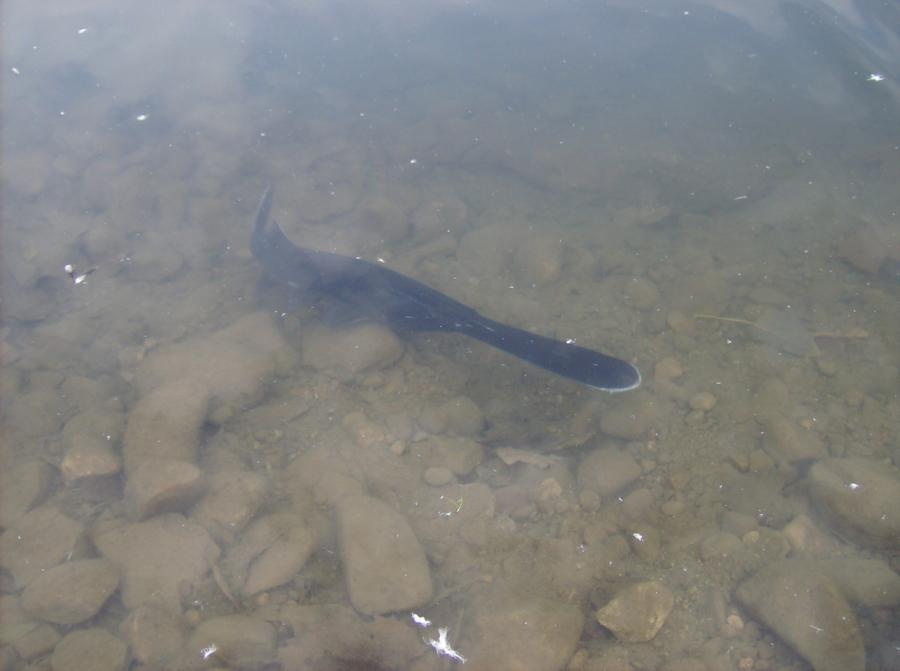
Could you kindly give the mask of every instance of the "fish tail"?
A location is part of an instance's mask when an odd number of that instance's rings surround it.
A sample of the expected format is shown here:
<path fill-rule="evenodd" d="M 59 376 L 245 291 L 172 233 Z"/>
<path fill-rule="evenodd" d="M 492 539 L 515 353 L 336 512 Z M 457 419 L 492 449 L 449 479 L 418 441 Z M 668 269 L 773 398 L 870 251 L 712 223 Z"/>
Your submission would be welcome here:
<path fill-rule="evenodd" d="M 266 187 L 261 197 L 257 210 L 254 229 L 255 232 L 262 232 L 268 222 L 269 215 L 271 208 L 273 197 L 273 188 L 270 183 Z"/>

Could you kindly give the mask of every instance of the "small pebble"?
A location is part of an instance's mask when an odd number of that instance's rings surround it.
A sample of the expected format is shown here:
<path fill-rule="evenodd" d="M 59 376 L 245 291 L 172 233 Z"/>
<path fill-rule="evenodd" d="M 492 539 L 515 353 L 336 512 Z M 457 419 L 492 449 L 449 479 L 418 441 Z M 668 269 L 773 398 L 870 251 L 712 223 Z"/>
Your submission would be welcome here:
<path fill-rule="evenodd" d="M 685 418 L 685 423 L 690 426 L 697 426 L 703 423 L 705 417 L 705 413 L 700 410 L 691 410 Z"/>
<path fill-rule="evenodd" d="M 690 406 L 693 410 L 697 410 L 705 412 L 709 412 L 716 405 L 717 401 L 715 396 L 708 392 L 700 392 L 691 397 L 690 402 Z"/>
<path fill-rule="evenodd" d="M 672 357 L 667 357 L 657 362 L 654 371 L 654 378 L 656 381 L 677 379 L 685 373 L 680 363 Z"/>
<path fill-rule="evenodd" d="M 635 278 L 625 286 L 625 294 L 638 309 L 644 310 L 648 310 L 657 306 L 661 298 L 659 290 L 653 282 L 645 278 Z"/>
<path fill-rule="evenodd" d="M 819 372 L 826 376 L 830 377 L 836 374 L 837 368 L 833 360 L 820 356 L 815 358 L 816 365 Z"/>
<path fill-rule="evenodd" d="M 680 311 L 670 311 L 667 316 L 667 324 L 676 334 L 692 335 L 695 329 L 693 320 L 692 320 Z"/>

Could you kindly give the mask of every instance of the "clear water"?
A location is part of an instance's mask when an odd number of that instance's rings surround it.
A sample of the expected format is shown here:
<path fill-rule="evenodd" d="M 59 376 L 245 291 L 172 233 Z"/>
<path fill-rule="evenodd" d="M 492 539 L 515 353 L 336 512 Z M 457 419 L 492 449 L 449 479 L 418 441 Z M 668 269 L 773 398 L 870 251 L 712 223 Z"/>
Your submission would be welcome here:
<path fill-rule="evenodd" d="M 201 660 L 203 623 L 237 613 L 271 625 L 273 643 L 222 643 L 207 662 L 235 668 L 440 668 L 459 663 L 425 643 L 448 626 L 450 644 L 475 668 L 570 669 L 804 669 L 847 631 L 827 630 L 812 654 L 739 597 L 739 586 L 785 559 L 819 577 L 824 614 L 807 604 L 789 613 L 794 632 L 839 615 L 821 559 L 872 560 L 898 570 L 897 542 L 842 523 L 812 487 L 810 466 L 850 456 L 889 478 L 876 503 L 894 511 L 900 451 L 900 124 L 900 13 L 894 3 L 668 2 L 121 3 L 6 2 L 2 10 L 2 392 L 5 553 L 27 510 L 59 507 L 90 540 L 60 557 L 33 550 L 48 569 L 77 557 L 108 556 L 124 575 L 98 613 L 73 624 L 45 623 L 40 644 L 21 642 L 43 620 L 29 612 L 1 638 L 8 668 L 64 663 L 57 639 L 83 629 L 102 629 L 130 644 L 133 660 L 184 668 Z M 268 183 L 276 188 L 274 215 L 296 244 L 384 262 L 502 321 L 632 360 L 645 376 L 641 390 L 615 396 L 586 389 L 459 336 L 416 336 L 396 343 L 382 330 L 356 343 L 324 330 L 318 310 L 258 284 L 259 269 L 247 246 L 257 199 Z M 178 635 L 140 646 L 121 625 L 134 609 L 156 600 L 128 592 L 150 570 L 124 558 L 104 530 L 158 512 L 135 501 L 136 460 L 160 457 L 148 444 L 182 442 L 189 484 L 159 505 L 170 523 L 210 537 L 205 561 L 160 605 Z M 394 510 L 426 555 L 432 594 L 396 608 L 386 596 L 373 623 L 347 584 L 347 499 L 362 493 Z M 248 526 L 273 513 L 311 534 L 311 555 L 277 586 L 244 595 Z M 675 605 L 651 641 L 631 642 L 596 621 L 597 612 L 630 585 L 652 580 L 671 589 Z M 868 669 L 899 668 L 897 604 L 849 604 Z M 32 581 L 4 557 L 3 608 Z M 597 449 L 627 453 L 626 464 L 591 469 Z M 163 397 L 155 421 L 146 421 L 147 396 Z M 524 625 L 529 613 L 543 613 L 537 633 Z M 412 622 L 412 610 L 435 623 L 423 631 Z"/>

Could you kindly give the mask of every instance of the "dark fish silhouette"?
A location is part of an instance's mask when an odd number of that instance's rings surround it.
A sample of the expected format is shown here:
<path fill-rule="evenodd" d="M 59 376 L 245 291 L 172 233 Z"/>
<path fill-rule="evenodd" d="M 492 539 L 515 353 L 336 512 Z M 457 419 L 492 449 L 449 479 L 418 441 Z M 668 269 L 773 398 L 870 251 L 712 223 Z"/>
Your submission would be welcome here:
<path fill-rule="evenodd" d="M 273 192 L 270 186 L 262 195 L 251 240 L 251 250 L 269 279 L 303 294 L 322 295 L 337 302 L 341 310 L 385 325 L 398 332 L 455 332 L 474 338 L 544 369 L 594 388 L 614 392 L 630 390 L 640 386 L 641 376 L 637 368 L 630 363 L 599 352 L 539 335 L 485 318 L 475 310 L 413 279 L 385 267 L 356 258 L 298 247 L 287 238 L 276 222 L 269 220 Z"/>

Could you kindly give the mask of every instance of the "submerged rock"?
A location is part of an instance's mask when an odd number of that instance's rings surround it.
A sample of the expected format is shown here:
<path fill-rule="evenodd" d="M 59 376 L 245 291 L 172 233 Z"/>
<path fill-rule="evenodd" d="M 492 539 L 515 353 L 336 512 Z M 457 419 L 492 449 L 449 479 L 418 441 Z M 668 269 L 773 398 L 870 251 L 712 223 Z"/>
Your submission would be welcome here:
<path fill-rule="evenodd" d="M 809 472 L 808 481 L 810 495 L 821 511 L 842 531 L 866 545 L 881 548 L 900 548 L 900 471 L 886 464 L 863 458 L 830 458 L 816 463 Z"/>
<path fill-rule="evenodd" d="M 235 583 L 241 586 L 240 591 L 247 597 L 281 585 L 290 581 L 304 565 L 316 547 L 317 533 L 295 513 L 275 513 L 256 520 L 249 526 L 238 543 L 229 550 L 223 564 Z"/>
<path fill-rule="evenodd" d="M 47 463 L 39 460 L 29 460 L 21 462 L 10 468 L 6 465 L 0 474 L 0 527 L 8 527 L 12 525 L 42 499 L 49 487 L 54 475 L 54 468 Z"/>
<path fill-rule="evenodd" d="M 201 581 L 208 573 L 213 562 L 217 561 L 220 550 L 203 527 L 185 519 L 181 514 L 167 514 L 158 516 L 144 522 L 125 524 L 118 522 L 98 525 L 93 534 L 94 543 L 100 552 L 118 566 L 122 574 L 122 601 L 126 608 L 132 609 L 144 604 L 158 604 L 174 612 L 180 612 L 182 591 Z"/>
<path fill-rule="evenodd" d="M 492 671 L 496 669 L 519 669 L 525 671 L 558 671 L 565 668 L 568 661 L 574 653 L 583 628 L 583 616 L 579 606 L 533 595 L 502 594 L 492 591 L 476 600 L 473 629 L 475 636 L 470 644 L 452 642 L 468 660 L 465 669 L 475 671 Z"/>
<path fill-rule="evenodd" d="M 615 495 L 623 490 L 640 477 L 641 473 L 641 468 L 629 453 L 616 447 L 608 446 L 592 450 L 581 462 L 578 467 L 578 481 L 582 490 L 594 491 L 602 497 Z"/>
<path fill-rule="evenodd" d="M 365 371 L 387 367 L 399 359 L 403 352 L 403 344 L 390 329 L 375 323 L 367 323 L 356 327 L 340 330 L 333 330 L 323 327 L 312 328 L 305 336 L 302 347 L 302 363 L 320 371 L 325 371 L 346 382 Z"/>
<path fill-rule="evenodd" d="M 53 671 L 119 671 L 125 668 L 127 648 L 122 641 L 103 629 L 94 628 L 75 630 L 66 635 L 56 646 L 50 660 Z"/>
<path fill-rule="evenodd" d="M 70 625 L 82 622 L 96 615 L 107 600 L 117 589 L 119 582 L 119 572 L 112 563 L 104 559 L 87 559 L 64 563 L 49 570 L 37 577 L 22 593 L 21 603 L 24 610 L 34 617 L 56 624 Z"/>
<path fill-rule="evenodd" d="M 597 612 L 597 621 L 612 632 L 618 640 L 628 642 L 645 642 L 653 639 L 662 627 L 674 605 L 673 593 L 664 585 L 658 582 L 646 581 L 631 586 L 617 593 L 613 599 Z"/>
<path fill-rule="evenodd" d="M 854 613 L 834 582 L 803 560 L 791 559 L 778 561 L 767 565 L 738 587 L 736 595 L 739 602 L 789 644 L 818 671 L 865 671 L 865 653 L 862 638 Z"/>
<path fill-rule="evenodd" d="M 245 615 L 227 615 L 206 620 L 195 629 L 188 641 L 188 651 L 193 654 L 195 659 L 201 659 L 205 650 L 212 650 L 211 657 L 225 661 L 230 668 L 260 668 L 275 655 L 275 629 L 271 624 L 261 618 Z"/>
<path fill-rule="evenodd" d="M 341 553 L 347 587 L 352 605 L 360 612 L 367 614 L 379 614 L 418 607 L 428 602 L 432 595 L 432 584 L 428 564 L 422 547 L 405 518 L 382 501 L 365 495 L 349 496 L 340 502 L 337 509 Z"/>
<path fill-rule="evenodd" d="M 17 587 L 21 588 L 29 584 L 47 570 L 67 560 L 84 556 L 86 549 L 86 540 L 84 527 L 78 522 L 66 516 L 56 506 L 44 505 L 31 511 L 23 516 L 0 536 L 0 565 L 10 571 Z"/>

